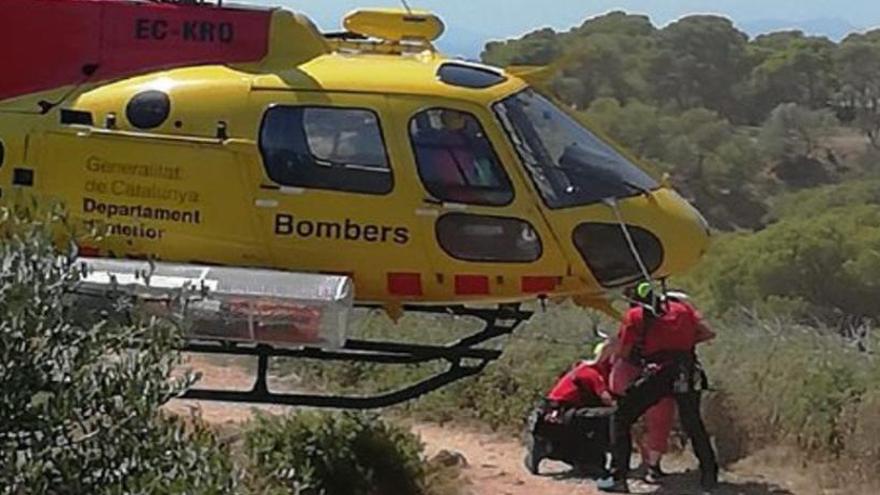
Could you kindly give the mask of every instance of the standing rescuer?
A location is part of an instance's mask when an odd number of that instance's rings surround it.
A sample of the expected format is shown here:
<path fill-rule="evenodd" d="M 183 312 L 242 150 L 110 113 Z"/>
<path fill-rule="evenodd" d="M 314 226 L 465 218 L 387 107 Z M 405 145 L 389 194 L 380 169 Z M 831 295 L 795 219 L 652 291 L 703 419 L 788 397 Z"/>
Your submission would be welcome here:
<path fill-rule="evenodd" d="M 600 489 L 607 492 L 629 493 L 627 480 L 632 449 L 631 427 L 646 411 L 666 397 L 673 396 L 678 406 L 681 424 L 691 441 L 694 451 L 700 462 L 701 487 L 708 492 L 717 486 L 718 468 L 715 454 L 700 414 L 701 391 L 704 387 L 703 375 L 696 357 L 696 345 L 711 340 L 716 336 L 703 322 L 699 313 L 688 303 L 656 294 L 651 283 L 641 283 L 636 288 L 636 297 L 639 304 L 629 310 L 625 316 L 620 329 L 620 343 L 615 352 L 615 358 L 640 363 L 642 374 L 618 401 L 618 407 L 612 419 L 612 476 L 598 483 Z"/>

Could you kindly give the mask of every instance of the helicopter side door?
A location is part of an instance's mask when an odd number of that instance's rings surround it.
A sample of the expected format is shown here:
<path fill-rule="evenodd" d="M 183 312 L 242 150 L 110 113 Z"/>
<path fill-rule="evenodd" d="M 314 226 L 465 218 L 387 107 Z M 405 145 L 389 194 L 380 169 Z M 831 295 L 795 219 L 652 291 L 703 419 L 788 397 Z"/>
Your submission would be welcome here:
<path fill-rule="evenodd" d="M 386 145 L 395 138 L 388 133 L 388 102 L 385 96 L 311 91 L 262 91 L 252 93 L 252 103 L 262 110 L 257 143 L 259 150 L 251 167 L 251 183 L 260 231 L 266 233 L 274 266 L 280 269 L 345 274 L 354 277 L 357 299 L 362 302 L 383 302 L 388 300 L 389 272 L 419 273 L 427 267 L 427 258 L 415 237 L 413 215 L 400 207 L 412 190 L 399 184 L 399 170 Z"/>
<path fill-rule="evenodd" d="M 412 205 L 422 231 L 430 241 L 427 246 L 434 274 L 425 280 L 426 290 L 433 300 L 454 302 L 473 301 L 516 301 L 557 292 L 570 269 L 534 199 L 518 174 L 507 164 L 516 163 L 500 144 L 504 138 L 485 109 L 477 105 L 445 98 L 401 95 L 390 97 L 394 115 L 395 132 L 407 138 L 394 143 L 396 153 L 405 156 L 420 195 Z"/>

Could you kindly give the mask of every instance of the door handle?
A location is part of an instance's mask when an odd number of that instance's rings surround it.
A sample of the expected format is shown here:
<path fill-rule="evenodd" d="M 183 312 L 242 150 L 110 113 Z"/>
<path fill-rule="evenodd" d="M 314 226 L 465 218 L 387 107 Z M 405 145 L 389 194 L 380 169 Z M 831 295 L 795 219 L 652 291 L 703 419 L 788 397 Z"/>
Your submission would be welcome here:
<path fill-rule="evenodd" d="M 423 199 L 424 204 L 435 207 L 445 210 L 451 210 L 462 211 L 468 209 L 468 205 L 463 203 L 448 202 L 436 199 L 437 198 L 428 197 Z"/>

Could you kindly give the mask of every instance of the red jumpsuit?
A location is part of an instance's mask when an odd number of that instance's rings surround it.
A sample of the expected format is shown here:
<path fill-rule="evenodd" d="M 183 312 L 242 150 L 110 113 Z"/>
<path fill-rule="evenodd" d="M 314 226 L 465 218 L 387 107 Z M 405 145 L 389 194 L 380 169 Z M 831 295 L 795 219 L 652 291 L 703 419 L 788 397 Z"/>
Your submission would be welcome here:
<path fill-rule="evenodd" d="M 559 379 L 546 398 L 572 408 L 593 407 L 602 405 L 601 397 L 608 392 L 607 384 L 609 369 L 607 365 L 582 362 L 576 365 L 568 372 Z"/>
<path fill-rule="evenodd" d="M 649 409 L 645 415 L 645 425 L 646 429 L 642 438 L 638 440 L 639 448 L 642 459 L 656 458 L 668 452 L 669 446 L 669 440 L 675 419 L 676 409 L 675 400 L 671 397 L 667 397 Z M 610 377 L 610 388 L 612 393 L 618 396 L 623 395 L 631 383 L 637 379 L 641 372 L 638 367 L 624 360 L 617 360 L 613 365 Z"/>

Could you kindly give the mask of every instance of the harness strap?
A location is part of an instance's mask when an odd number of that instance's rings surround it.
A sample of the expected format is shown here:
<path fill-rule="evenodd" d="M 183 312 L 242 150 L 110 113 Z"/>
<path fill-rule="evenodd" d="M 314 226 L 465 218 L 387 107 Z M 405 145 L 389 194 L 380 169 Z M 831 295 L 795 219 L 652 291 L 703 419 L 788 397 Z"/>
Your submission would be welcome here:
<path fill-rule="evenodd" d="M 645 306 L 640 306 L 642 311 L 642 321 L 641 330 L 637 333 L 637 337 L 630 355 L 630 363 L 643 368 L 646 363 L 645 348 L 648 331 L 650 331 L 654 324 L 656 317 L 652 312 L 646 311 Z"/>

